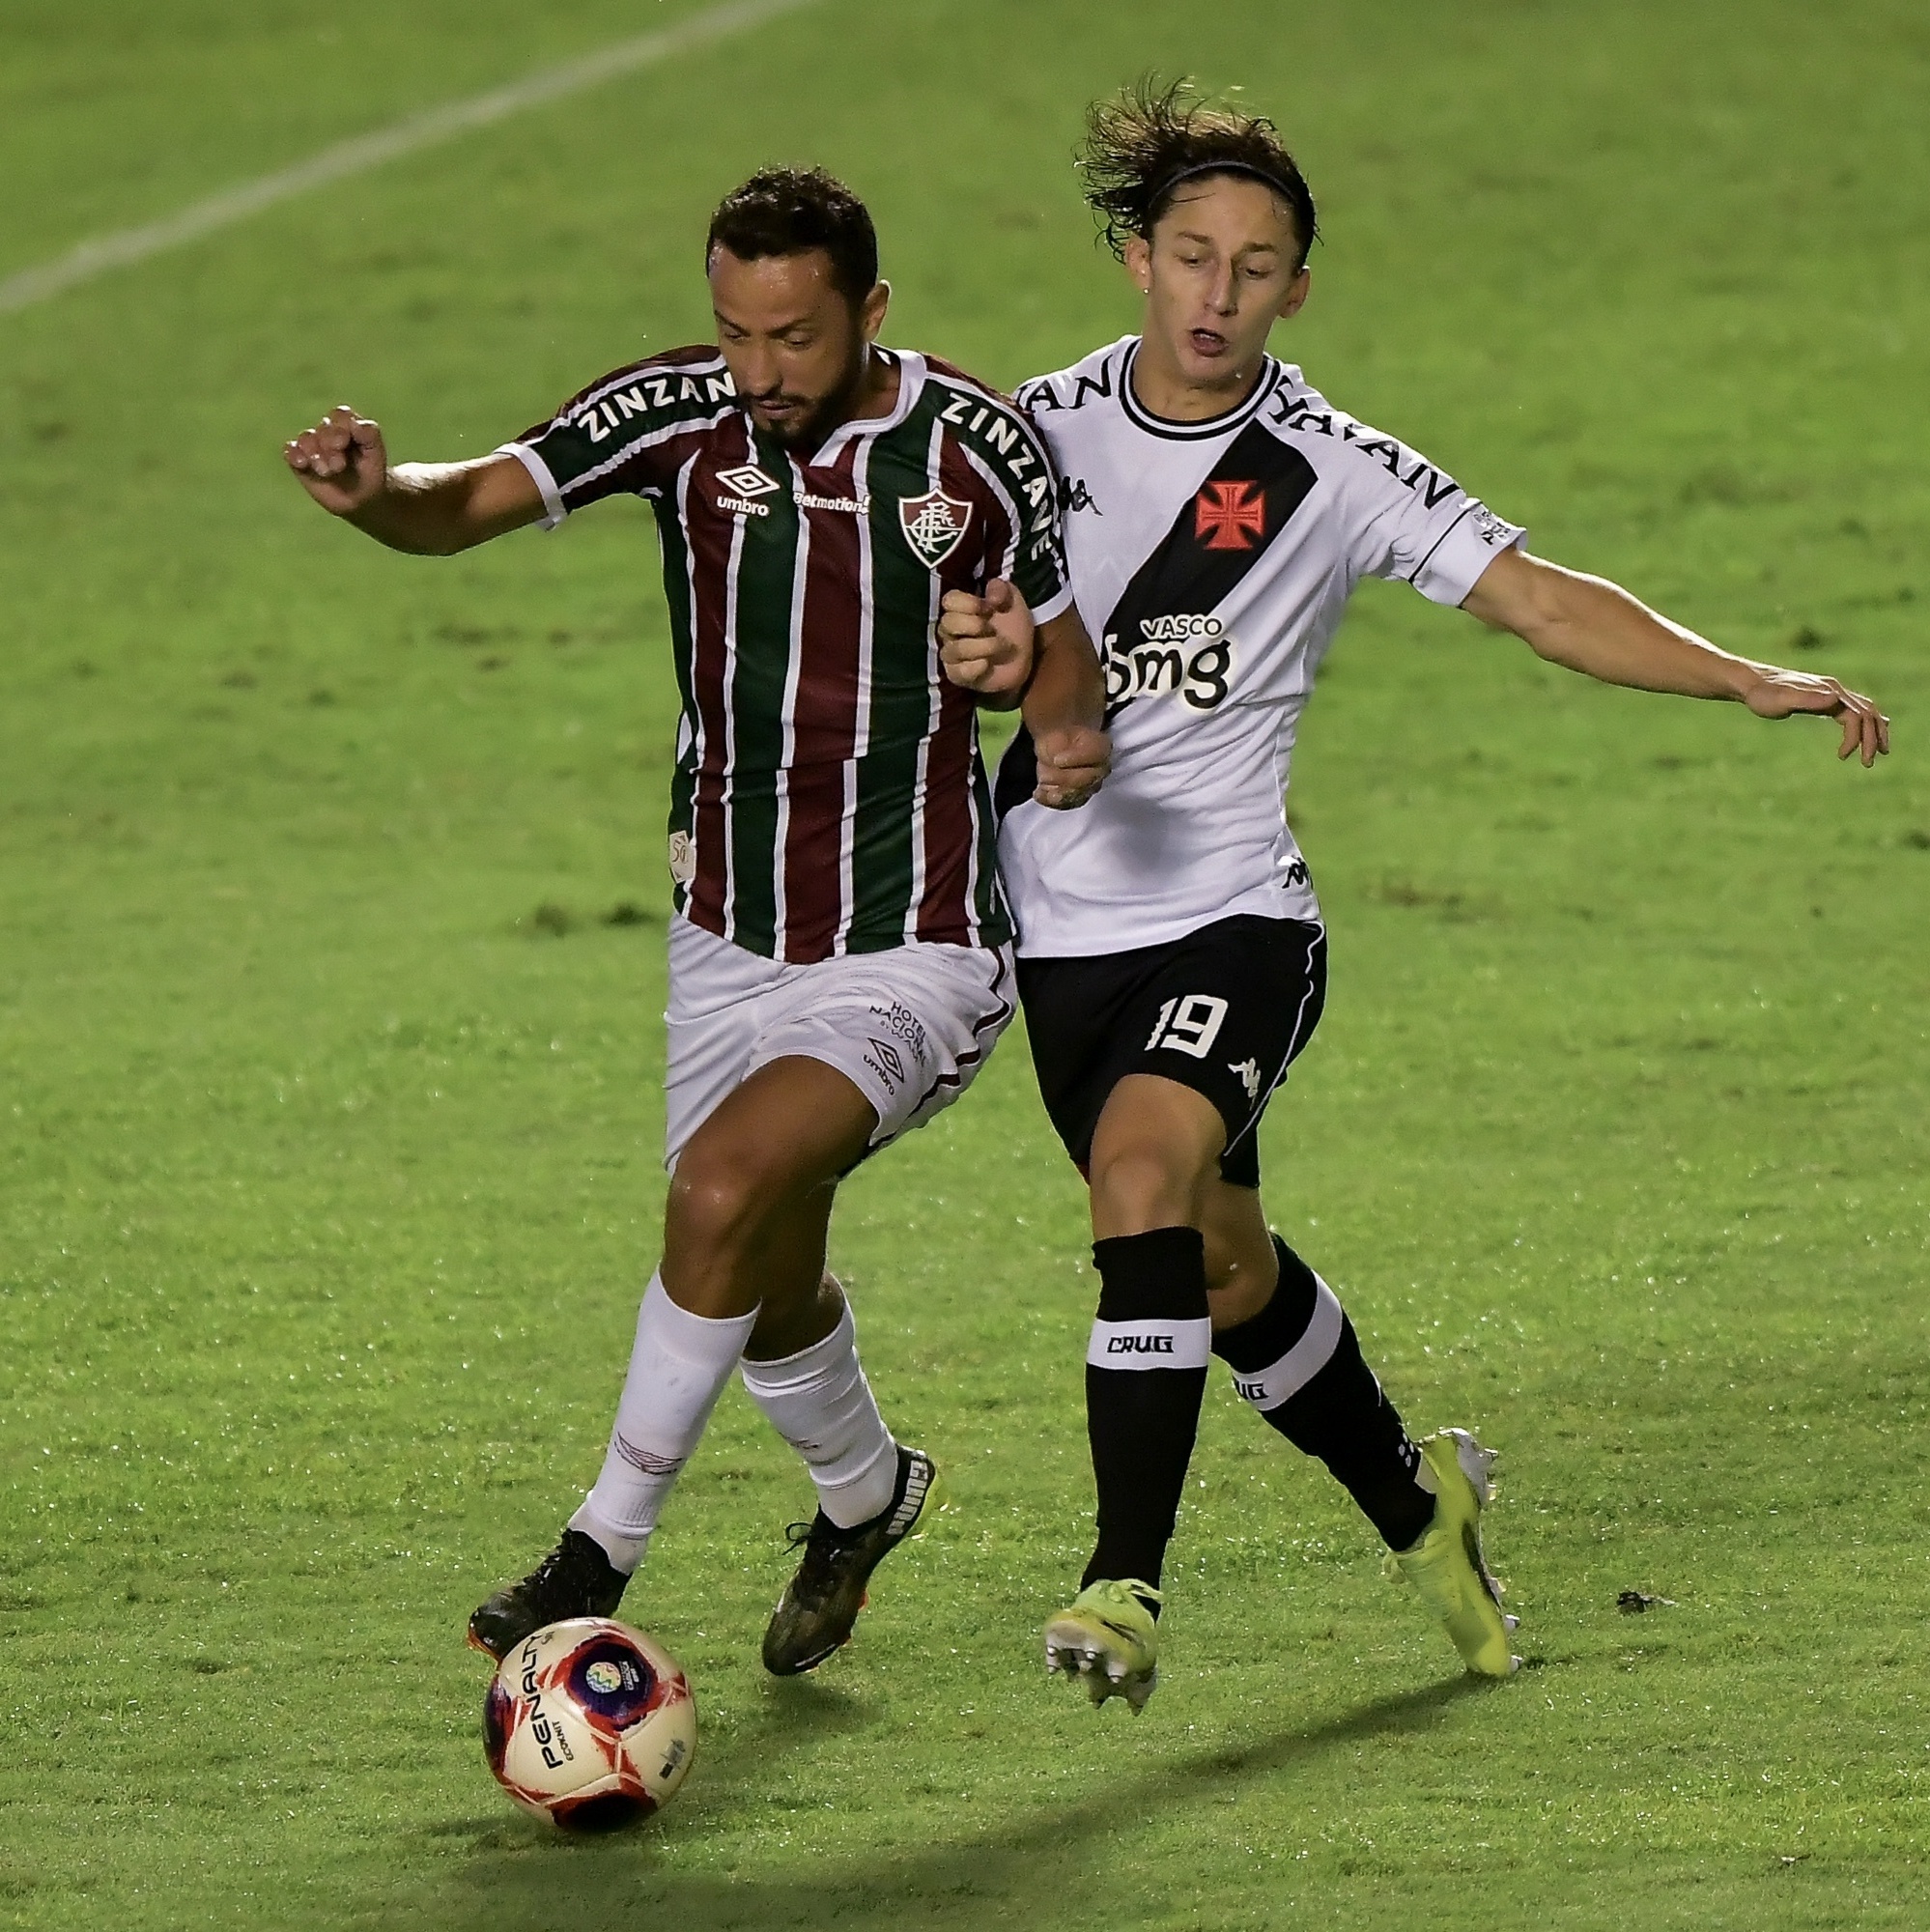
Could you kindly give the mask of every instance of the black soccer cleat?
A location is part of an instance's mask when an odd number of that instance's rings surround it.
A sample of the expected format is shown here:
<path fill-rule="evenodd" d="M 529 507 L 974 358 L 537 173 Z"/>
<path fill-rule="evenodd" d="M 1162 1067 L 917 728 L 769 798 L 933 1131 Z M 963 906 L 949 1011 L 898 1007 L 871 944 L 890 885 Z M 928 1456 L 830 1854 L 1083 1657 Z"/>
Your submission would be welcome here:
<path fill-rule="evenodd" d="M 804 1557 L 774 1611 L 763 1639 L 762 1663 L 771 1674 L 787 1676 L 810 1670 L 849 1640 L 872 1573 L 891 1550 L 921 1530 L 933 1504 L 937 1469 L 924 1451 L 898 1448 L 899 1475 L 892 1505 L 869 1521 L 847 1529 L 837 1526 L 820 1508 L 811 1523 L 793 1523 L 788 1532 L 791 1548 L 803 1547 Z"/>
<path fill-rule="evenodd" d="M 494 1594 L 472 1613 L 468 1626 L 468 1642 L 499 1661 L 529 1634 L 556 1621 L 582 1616 L 610 1616 L 618 1606 L 629 1578 L 613 1568 L 602 1547 L 592 1537 L 567 1527 L 556 1547 L 526 1577 Z"/>

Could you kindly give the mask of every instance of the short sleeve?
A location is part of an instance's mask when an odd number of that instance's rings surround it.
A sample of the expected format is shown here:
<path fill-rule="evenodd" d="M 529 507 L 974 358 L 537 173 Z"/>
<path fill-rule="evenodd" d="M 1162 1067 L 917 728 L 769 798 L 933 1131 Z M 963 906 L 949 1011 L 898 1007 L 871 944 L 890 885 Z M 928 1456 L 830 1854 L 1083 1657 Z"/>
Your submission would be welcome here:
<path fill-rule="evenodd" d="M 1063 516 L 1057 474 L 1042 443 L 1026 415 L 1002 404 L 993 410 L 975 410 L 973 425 L 954 430 L 998 504 L 1006 533 L 1002 554 L 988 557 L 988 574 L 1013 582 L 1039 623 L 1063 614 L 1073 603 L 1064 540 Z"/>
<path fill-rule="evenodd" d="M 1363 484 L 1365 498 L 1353 561 L 1356 574 L 1409 582 L 1433 602 L 1460 606 L 1496 555 L 1522 543 L 1526 535 L 1524 527 L 1508 523 L 1409 447 L 1369 430 L 1353 441 L 1354 454 L 1373 465 Z"/>
<path fill-rule="evenodd" d="M 736 407 L 733 387 L 720 356 L 712 350 L 643 362 L 609 374 L 572 398 L 550 420 L 533 425 L 498 449 L 523 464 L 543 496 L 546 527 L 554 527 L 569 512 L 611 495 L 657 495 L 687 454 L 693 439 L 702 437 Z"/>

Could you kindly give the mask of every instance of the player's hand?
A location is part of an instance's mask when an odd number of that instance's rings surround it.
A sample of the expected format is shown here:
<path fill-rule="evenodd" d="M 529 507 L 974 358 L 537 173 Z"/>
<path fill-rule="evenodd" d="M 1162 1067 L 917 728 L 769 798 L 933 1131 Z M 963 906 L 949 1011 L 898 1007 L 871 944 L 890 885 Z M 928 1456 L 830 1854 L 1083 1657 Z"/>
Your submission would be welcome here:
<path fill-rule="evenodd" d="M 1774 720 L 1801 713 L 1823 714 L 1840 719 L 1843 732 L 1838 756 L 1844 759 L 1859 753 L 1865 768 L 1889 751 L 1889 720 L 1867 698 L 1845 688 L 1834 678 L 1766 666 L 1760 678 L 1746 693 L 1745 700 L 1755 715 Z"/>
<path fill-rule="evenodd" d="M 1036 733 L 1035 743 L 1037 781 L 1033 800 L 1050 809 L 1068 810 L 1084 805 L 1102 785 L 1111 766 L 1110 737 L 1102 730 L 1084 725 L 1070 725 Z"/>
<path fill-rule="evenodd" d="M 380 426 L 344 405 L 284 445 L 284 458 L 312 497 L 332 515 L 348 517 L 380 496 L 385 488 L 389 467 Z"/>
<path fill-rule="evenodd" d="M 983 597 L 955 589 L 943 597 L 938 630 L 941 663 L 948 678 L 956 685 L 985 698 L 1009 696 L 1022 691 L 1032 674 L 1035 626 L 1031 611 L 1012 583 L 996 578 L 987 583 Z"/>

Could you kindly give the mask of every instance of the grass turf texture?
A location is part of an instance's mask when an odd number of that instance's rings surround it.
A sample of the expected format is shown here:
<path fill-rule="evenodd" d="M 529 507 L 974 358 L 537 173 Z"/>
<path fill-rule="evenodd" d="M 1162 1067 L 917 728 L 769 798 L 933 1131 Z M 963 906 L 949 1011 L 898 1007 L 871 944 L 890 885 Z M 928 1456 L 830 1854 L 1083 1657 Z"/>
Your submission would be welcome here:
<path fill-rule="evenodd" d="M 1923 1604 L 1925 897 L 1930 885 L 1919 450 L 1929 218 L 1918 125 L 1930 34 L 1905 6 L 1192 8 L 830 4 L 304 202 L 1 324 L 0 1160 L 7 1199 L 0 1364 L 0 1923 L 52 1927 L 1055 1924 L 1378 1927 L 1451 1913 L 1493 1927 L 1919 1925 L 1925 1918 Z M 704 334 L 696 242 L 714 196 L 767 157 L 821 156 L 874 200 L 898 298 L 891 332 L 1010 383 L 1131 326 L 1064 166 L 1083 99 L 1149 64 L 1243 84 L 1291 130 L 1327 219 L 1314 305 L 1282 343 L 1338 401 L 1427 448 L 1563 559 L 1611 573 L 1727 644 L 1840 672 L 1896 714 L 1900 755 L 1873 776 L 1832 767 L 1828 729 L 1592 689 L 1399 590 L 1363 595 L 1307 723 L 1293 802 L 1335 932 L 1331 1012 L 1263 1137 L 1275 1219 L 1338 1284 L 1412 1424 L 1476 1421 L 1508 1454 L 1493 1540 L 1533 1667 L 1503 1690 L 1469 1689 L 1331 1487 L 1215 1386 L 1172 1572 L 1163 1688 L 1139 1723 L 1040 1682 L 1036 1633 L 1084 1554 L 1082 1211 L 1012 1039 L 964 1104 L 850 1183 L 834 1236 L 889 1413 L 946 1464 L 954 1507 L 933 1538 L 890 1565 L 854 1650 L 807 1682 L 766 1682 L 754 1650 L 805 1486 L 739 1393 L 726 1397 L 629 1605 L 694 1672 L 704 1732 L 695 1778 L 656 1828 L 595 1845 L 559 1844 L 509 1811 L 481 1768 L 467 1609 L 542 1548 L 596 1463 L 661 1206 L 662 822 L 672 710 L 648 518 L 623 506 L 447 564 L 392 558 L 323 521 L 277 468 L 276 441 L 343 395 L 382 415 L 401 455 L 481 450 L 634 350 Z M 586 3 L 562 26 L 496 0 L 263 19 L 229 0 L 146 9 L 11 9 L 0 142 L 14 182 L 2 273 L 407 111 L 650 25 L 658 11 Z"/>

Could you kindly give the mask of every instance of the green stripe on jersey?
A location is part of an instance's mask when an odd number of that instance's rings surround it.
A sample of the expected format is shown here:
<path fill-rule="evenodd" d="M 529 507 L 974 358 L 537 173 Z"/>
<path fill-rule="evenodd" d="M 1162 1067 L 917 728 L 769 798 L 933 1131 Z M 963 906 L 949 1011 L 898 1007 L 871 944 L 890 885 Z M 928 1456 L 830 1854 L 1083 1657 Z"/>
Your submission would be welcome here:
<path fill-rule="evenodd" d="M 785 696 L 792 653 L 794 586 L 799 534 L 798 511 L 788 491 L 777 491 L 758 499 L 768 515 L 743 517 L 735 593 L 735 661 L 730 682 L 731 759 L 728 776 L 729 915 L 733 942 L 768 956 L 777 952 L 777 880 L 782 858 L 779 843 L 779 775 L 783 761 Z M 787 475 L 789 466 L 781 445 L 758 434 L 755 459 L 772 476 Z"/>
<path fill-rule="evenodd" d="M 942 398 L 929 384 L 901 425 L 873 443 L 867 476 L 874 616 L 867 755 L 859 761 L 853 849 L 854 914 L 845 945 L 854 952 L 901 946 L 914 912 L 915 844 L 922 826 L 914 816 L 921 745 L 929 730 L 933 705 L 930 631 L 934 580 L 930 569 L 908 546 L 899 519 L 899 499 L 922 497 L 932 486 L 928 465 L 933 426 Z"/>

